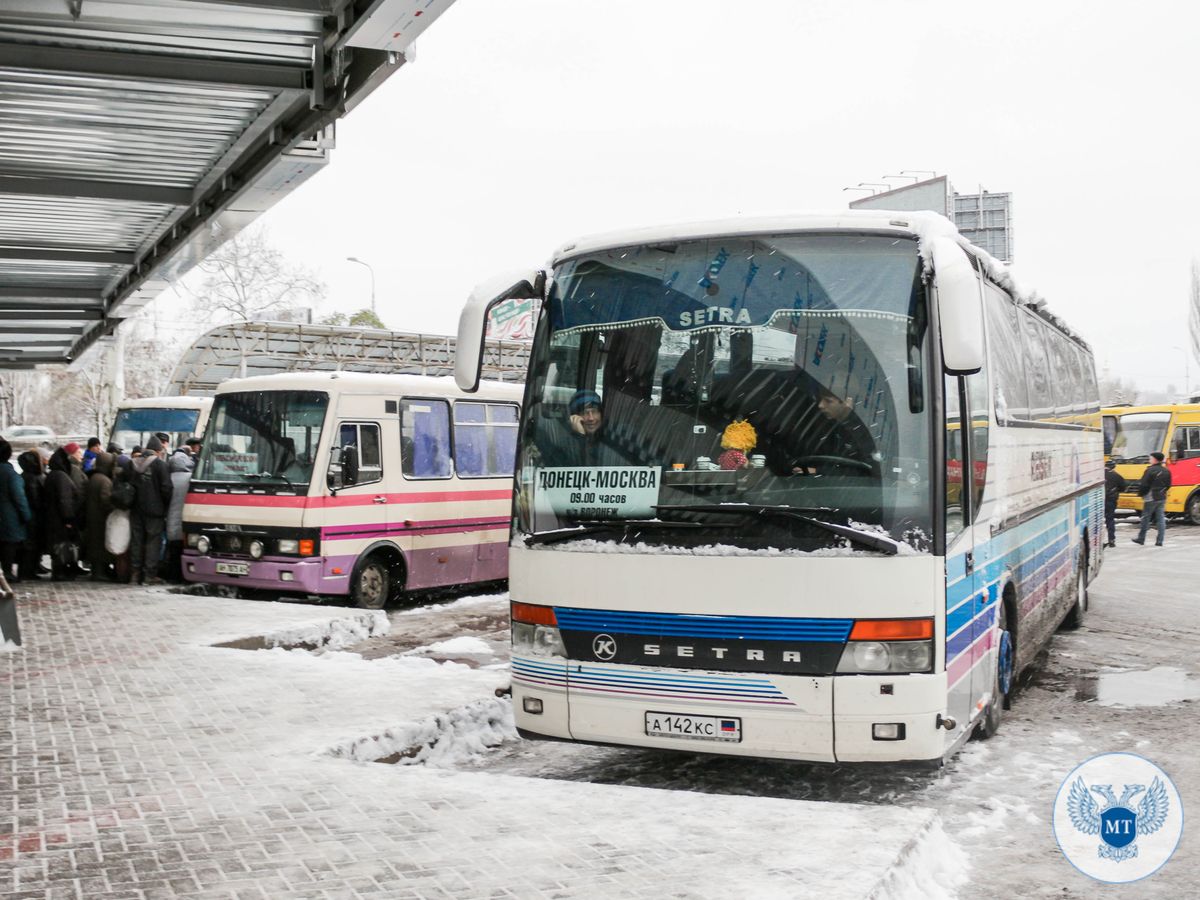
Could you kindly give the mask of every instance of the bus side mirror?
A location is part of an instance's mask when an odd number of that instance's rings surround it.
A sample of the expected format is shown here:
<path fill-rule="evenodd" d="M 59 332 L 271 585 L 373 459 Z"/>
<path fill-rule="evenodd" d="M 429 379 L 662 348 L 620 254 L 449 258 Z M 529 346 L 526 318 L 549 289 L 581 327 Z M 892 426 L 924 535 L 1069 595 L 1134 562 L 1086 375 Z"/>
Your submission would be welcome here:
<path fill-rule="evenodd" d="M 357 483 L 359 472 L 359 458 L 357 448 L 351 444 L 342 448 L 341 459 L 341 477 L 343 486 L 353 485 Z"/>
<path fill-rule="evenodd" d="M 326 476 L 328 489 L 335 494 L 337 490 L 356 484 L 358 476 L 358 457 L 357 448 L 351 445 L 340 448 L 336 447 L 332 448 Z"/>
<path fill-rule="evenodd" d="M 473 393 L 478 390 L 482 365 L 488 315 L 492 308 L 501 302 L 514 299 L 541 299 L 545 290 L 546 273 L 543 269 L 504 274 L 481 283 L 472 292 L 460 315 L 455 352 L 455 377 L 457 385 L 465 392 Z"/>
<path fill-rule="evenodd" d="M 943 237 L 933 239 L 931 249 L 939 326 L 944 366 L 949 373 L 956 375 L 969 375 L 980 371 L 984 364 L 984 349 L 983 304 L 979 279 L 967 257 L 966 252 L 956 241 Z"/>

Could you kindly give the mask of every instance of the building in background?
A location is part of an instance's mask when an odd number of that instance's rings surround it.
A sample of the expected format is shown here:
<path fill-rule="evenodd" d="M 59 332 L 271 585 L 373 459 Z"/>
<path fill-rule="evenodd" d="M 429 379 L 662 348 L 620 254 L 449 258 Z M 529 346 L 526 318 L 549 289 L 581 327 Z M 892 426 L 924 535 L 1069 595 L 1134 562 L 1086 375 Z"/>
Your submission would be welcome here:
<path fill-rule="evenodd" d="M 883 209 L 905 211 L 934 211 L 950 219 L 964 237 L 1003 262 L 1012 263 L 1013 257 L 1012 194 L 1007 192 L 997 193 L 984 190 L 974 194 L 961 194 L 954 191 L 948 176 L 939 176 L 855 200 L 849 204 L 852 209 Z"/>

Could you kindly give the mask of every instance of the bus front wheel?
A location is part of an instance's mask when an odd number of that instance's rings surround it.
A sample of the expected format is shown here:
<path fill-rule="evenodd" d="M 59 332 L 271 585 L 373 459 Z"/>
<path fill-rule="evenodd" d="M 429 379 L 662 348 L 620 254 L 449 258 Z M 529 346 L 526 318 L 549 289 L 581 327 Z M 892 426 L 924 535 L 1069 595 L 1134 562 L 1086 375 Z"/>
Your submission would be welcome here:
<path fill-rule="evenodd" d="M 1200 525 L 1200 490 L 1191 495 L 1188 500 L 1185 507 L 1185 517 L 1189 524 L 1194 525 Z"/>
<path fill-rule="evenodd" d="M 976 726 L 975 737 L 979 739 L 989 739 L 999 731 L 1004 709 L 1008 704 L 1008 695 L 1012 688 L 1014 657 L 1012 635 L 1008 628 L 1008 610 L 1004 598 L 998 604 L 998 642 L 991 697 L 983 717 Z"/>
<path fill-rule="evenodd" d="M 377 610 L 385 607 L 389 594 L 389 569 L 385 562 L 377 556 L 372 556 L 362 563 L 356 572 L 351 584 L 351 596 L 356 606 L 365 609 Z"/>

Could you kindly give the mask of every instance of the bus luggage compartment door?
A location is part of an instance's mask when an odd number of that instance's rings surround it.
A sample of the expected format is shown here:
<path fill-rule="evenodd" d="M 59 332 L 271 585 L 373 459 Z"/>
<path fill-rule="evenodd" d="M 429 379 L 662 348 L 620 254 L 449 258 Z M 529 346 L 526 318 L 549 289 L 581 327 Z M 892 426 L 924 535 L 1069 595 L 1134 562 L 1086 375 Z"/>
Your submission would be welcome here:
<path fill-rule="evenodd" d="M 582 663 L 572 660 L 567 667 L 569 726 L 572 739 L 686 751 L 812 761 L 833 761 L 833 678 L 815 676 L 788 676 Z M 658 714 L 657 730 L 677 731 L 671 736 L 650 733 L 656 718 L 649 714 Z"/>

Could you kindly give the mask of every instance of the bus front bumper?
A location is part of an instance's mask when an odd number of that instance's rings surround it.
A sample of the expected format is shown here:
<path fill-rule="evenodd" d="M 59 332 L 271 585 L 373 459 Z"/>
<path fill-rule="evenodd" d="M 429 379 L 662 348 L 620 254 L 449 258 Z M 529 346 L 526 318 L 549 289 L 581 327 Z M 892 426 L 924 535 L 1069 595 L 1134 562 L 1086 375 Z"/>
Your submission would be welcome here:
<path fill-rule="evenodd" d="M 323 557 L 304 558 L 266 557 L 258 560 L 225 558 L 199 554 L 191 550 L 184 550 L 182 562 L 183 575 L 186 581 L 268 590 L 314 594 L 347 594 L 349 586 L 349 574 L 326 575 L 326 561 Z"/>
<path fill-rule="evenodd" d="M 523 733 L 557 739 L 712 754 L 818 762 L 889 762 L 938 760 L 944 756 L 954 736 L 941 727 L 947 699 L 945 674 L 827 677 L 748 675 L 687 670 L 654 670 L 513 657 L 513 706 L 516 725 Z M 735 724 L 737 739 L 649 735 L 652 714 L 730 721 Z M 714 700 L 694 694 L 721 695 Z"/>

